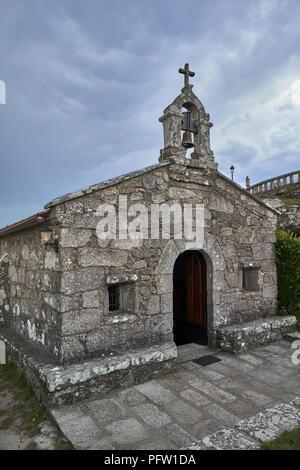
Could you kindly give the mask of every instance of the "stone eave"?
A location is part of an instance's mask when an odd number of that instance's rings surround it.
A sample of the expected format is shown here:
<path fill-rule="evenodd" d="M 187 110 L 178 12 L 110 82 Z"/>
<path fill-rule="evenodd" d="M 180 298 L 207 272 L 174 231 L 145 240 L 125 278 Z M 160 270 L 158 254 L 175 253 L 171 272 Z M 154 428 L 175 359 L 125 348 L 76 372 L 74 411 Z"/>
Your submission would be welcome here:
<path fill-rule="evenodd" d="M 224 175 L 218 171 L 217 170 L 217 175 L 227 182 L 234 186 L 235 188 L 239 189 L 242 193 L 246 195 L 250 198 L 254 200 L 264 207 L 271 211 L 277 215 L 280 215 L 280 212 L 275 209 L 272 208 L 272 207 L 265 203 L 259 198 L 250 193 L 249 191 L 241 186 L 237 183 L 233 181 L 229 178 Z"/>
<path fill-rule="evenodd" d="M 118 184 L 122 182 L 127 181 L 136 177 L 147 173 L 157 169 L 163 167 L 170 165 L 171 163 L 170 161 L 166 161 L 151 166 L 145 167 L 139 170 L 134 171 L 117 177 L 112 178 L 80 190 L 70 193 L 64 195 L 54 199 L 45 205 L 45 209 L 48 209 L 59 204 L 81 197 L 95 192 Z"/>

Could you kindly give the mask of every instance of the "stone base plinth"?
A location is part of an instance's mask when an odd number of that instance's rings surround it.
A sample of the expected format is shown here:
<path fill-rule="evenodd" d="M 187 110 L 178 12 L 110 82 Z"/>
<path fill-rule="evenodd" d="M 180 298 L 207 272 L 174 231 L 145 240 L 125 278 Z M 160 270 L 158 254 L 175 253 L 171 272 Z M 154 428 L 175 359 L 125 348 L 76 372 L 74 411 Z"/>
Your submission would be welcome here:
<path fill-rule="evenodd" d="M 226 352 L 239 353 L 258 346 L 263 345 L 280 340 L 288 333 L 295 330 L 296 326 L 296 318 L 293 316 L 270 316 L 270 317 L 249 322 L 220 327 L 216 331 L 217 347 Z"/>
<path fill-rule="evenodd" d="M 86 361 L 65 365 L 55 362 L 52 356 L 34 348 L 25 340 L 8 329 L 0 330 L 0 340 L 5 342 L 7 351 L 20 370 L 24 371 L 27 379 L 32 386 L 36 397 L 47 406 L 54 406 L 72 402 L 89 397 L 101 397 L 108 392 L 116 388 L 124 388 L 147 381 L 169 372 L 174 368 L 177 355 L 177 348 L 172 342 L 136 350 L 131 350 L 122 355 Z"/>

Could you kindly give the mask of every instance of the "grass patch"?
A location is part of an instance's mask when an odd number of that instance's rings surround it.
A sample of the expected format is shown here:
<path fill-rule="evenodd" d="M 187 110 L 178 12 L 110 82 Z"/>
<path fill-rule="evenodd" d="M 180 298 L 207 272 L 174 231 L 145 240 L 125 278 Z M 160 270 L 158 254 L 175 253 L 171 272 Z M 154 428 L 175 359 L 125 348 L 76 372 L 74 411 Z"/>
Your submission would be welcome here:
<path fill-rule="evenodd" d="M 27 383 L 26 378 L 24 373 L 19 371 L 14 363 L 9 361 L 4 365 L 0 365 L 0 391 L 10 391 L 16 403 L 16 404 L 9 407 L 6 411 L 8 415 L 6 419 L 0 423 L 0 429 L 6 429 L 12 425 L 15 420 L 17 423 L 16 428 L 25 433 L 27 436 L 32 437 L 39 433 L 39 424 L 50 418 L 47 409 L 40 403 L 36 400 L 31 386 Z"/>
<path fill-rule="evenodd" d="M 15 401 L 5 409 L 0 409 L 0 417 L 5 416 L 0 422 L 0 429 L 11 429 L 18 434 L 23 434 L 30 438 L 40 433 L 40 424 L 45 421 L 49 420 L 50 416 L 44 405 L 37 401 L 34 395 L 32 387 L 28 383 L 24 373 L 19 371 L 14 363 L 8 359 L 6 365 L 0 365 L 0 394 L 8 394 Z M 59 434 L 54 445 L 54 450 L 73 450 L 72 445 L 66 442 Z M 36 444 L 32 442 L 25 448 L 29 450 L 37 450 Z"/>
<path fill-rule="evenodd" d="M 300 197 L 280 197 L 281 200 L 288 206 L 300 205 Z"/>
<path fill-rule="evenodd" d="M 2 430 L 9 429 L 11 426 L 13 422 L 14 421 L 12 416 L 9 416 L 6 418 L 2 421 L 1 420 L 0 426 L 0 430 Z"/>
<path fill-rule="evenodd" d="M 57 439 L 55 443 L 54 450 L 73 450 L 73 446 L 68 442 L 60 438 L 58 439 Z"/>
<path fill-rule="evenodd" d="M 300 450 L 300 427 L 299 427 L 292 431 L 285 431 L 275 440 L 271 442 L 266 442 L 262 444 L 261 449 L 264 450 Z"/>

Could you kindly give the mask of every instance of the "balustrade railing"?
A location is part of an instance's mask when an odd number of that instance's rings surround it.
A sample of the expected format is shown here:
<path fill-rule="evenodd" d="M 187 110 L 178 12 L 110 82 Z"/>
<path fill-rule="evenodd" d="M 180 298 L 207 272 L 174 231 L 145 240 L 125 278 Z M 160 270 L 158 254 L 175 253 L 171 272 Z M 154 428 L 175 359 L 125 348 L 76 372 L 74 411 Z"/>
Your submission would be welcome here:
<path fill-rule="evenodd" d="M 292 172 L 262 181 L 254 185 L 249 185 L 249 178 L 246 179 L 247 188 L 252 194 L 257 195 L 262 194 L 268 192 L 276 192 L 278 189 L 298 183 L 300 183 L 300 170 Z"/>

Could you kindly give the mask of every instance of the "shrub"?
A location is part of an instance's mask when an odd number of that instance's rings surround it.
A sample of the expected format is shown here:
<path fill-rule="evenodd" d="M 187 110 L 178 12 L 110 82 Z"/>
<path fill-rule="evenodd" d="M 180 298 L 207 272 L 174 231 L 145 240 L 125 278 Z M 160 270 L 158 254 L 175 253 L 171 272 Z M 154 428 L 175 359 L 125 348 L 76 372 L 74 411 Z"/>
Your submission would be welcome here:
<path fill-rule="evenodd" d="M 276 260 L 277 268 L 278 290 L 278 312 L 283 315 L 286 314 L 296 315 L 299 322 L 300 318 L 300 239 L 296 238 L 292 232 L 278 229 L 277 231 L 276 244 Z"/>

